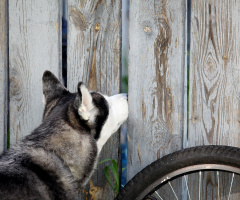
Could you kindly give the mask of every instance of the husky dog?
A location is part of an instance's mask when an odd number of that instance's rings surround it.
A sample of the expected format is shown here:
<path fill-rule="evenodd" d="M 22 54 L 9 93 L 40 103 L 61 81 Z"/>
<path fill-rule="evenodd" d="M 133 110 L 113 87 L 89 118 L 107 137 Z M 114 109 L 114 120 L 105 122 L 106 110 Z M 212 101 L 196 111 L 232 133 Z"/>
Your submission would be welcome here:
<path fill-rule="evenodd" d="M 36 200 L 40 199 L 42 200 L 59 199 L 70 200 L 78 198 L 77 189 L 87 183 L 93 172 L 94 167 L 96 166 L 97 158 L 103 146 L 111 135 L 113 134 L 128 117 L 128 106 L 126 94 L 120 94 L 109 97 L 96 92 L 90 92 L 81 81 L 78 85 L 76 93 L 70 93 L 50 71 L 45 71 L 43 75 L 43 92 L 45 99 L 45 107 L 42 124 L 15 146 L 0 156 L 0 199 L 13 200 L 27 199 Z"/>

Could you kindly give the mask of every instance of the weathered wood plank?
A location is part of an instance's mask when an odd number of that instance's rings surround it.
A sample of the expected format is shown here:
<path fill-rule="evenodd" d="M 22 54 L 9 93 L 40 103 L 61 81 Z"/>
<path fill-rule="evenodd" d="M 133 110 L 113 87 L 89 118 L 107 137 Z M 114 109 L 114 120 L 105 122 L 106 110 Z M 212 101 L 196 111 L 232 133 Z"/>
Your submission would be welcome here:
<path fill-rule="evenodd" d="M 43 73 L 46 69 L 50 70 L 58 76 L 61 77 L 61 11 L 61 0 L 47 0 L 37 1 L 39 0 L 27 1 L 21 0 L 15 1 L 11 0 L 9 3 L 9 57 L 10 70 L 9 72 L 10 80 L 10 140 L 12 145 L 24 136 L 30 133 L 41 122 L 43 110 L 42 95 L 42 83 L 41 78 Z"/>
<path fill-rule="evenodd" d="M 87 1 L 81 0 L 68 0 L 68 12 L 69 16 L 68 25 L 68 73 L 67 84 L 70 91 L 76 91 L 76 86 L 79 81 L 83 81 L 91 90 L 99 91 L 109 95 L 119 93 L 120 89 L 120 61 L 121 39 L 121 1 L 119 0 L 114 1 L 108 0 L 91 0 Z M 97 168 L 89 184 L 84 190 L 81 190 L 81 199 L 113 199 L 113 193 L 104 176 L 104 163 Z M 103 149 L 100 156 L 100 161 L 106 158 L 110 158 L 118 160 L 119 137 L 119 133 L 115 133 L 110 139 Z"/>
<path fill-rule="evenodd" d="M 141 1 L 130 1 L 130 18 L 129 73 L 129 103 L 130 111 L 128 127 L 128 158 L 127 179 L 130 180 L 134 175 L 148 164 L 164 155 L 182 148 L 183 140 L 184 102 L 185 52 L 186 54 L 185 42 L 186 28 L 186 5 L 184 0 L 178 1 L 171 0 L 155 1 Z"/>
<path fill-rule="evenodd" d="M 7 125 L 7 118 L 8 100 L 7 96 L 8 92 L 8 47 L 7 26 L 7 0 L 2 0 L 4 1 L 0 1 L 0 26 L 1 24 L 0 33 L 0 92 L 1 90 L 0 97 L 0 153 L 4 151 L 6 148 Z"/>
<path fill-rule="evenodd" d="M 189 131 L 189 146 L 213 144 L 222 144 L 240 147 L 240 101 L 239 97 L 240 93 L 240 76 L 239 59 L 240 39 L 239 35 L 240 25 L 239 19 L 240 15 L 239 7 L 240 1 L 218 1 L 206 0 L 204 1 L 192 0 L 191 45 L 190 92 L 190 108 Z"/>
<path fill-rule="evenodd" d="M 240 8 L 240 2 L 236 1 L 220 0 L 222 1 L 206 0 L 202 1 L 198 0 L 192 0 L 191 32 L 190 77 L 190 94 L 189 99 L 190 103 L 189 112 L 189 146 L 216 144 L 221 144 L 240 147 L 240 101 L 239 97 L 240 93 L 240 76 L 239 59 L 240 39 L 239 35 L 240 25 L 239 19 L 240 15 L 239 6 Z M 214 180 L 214 174 L 209 174 L 207 180 L 203 181 L 203 187 L 205 191 L 200 192 L 207 195 L 209 193 L 207 190 L 209 184 L 209 180 Z M 227 183 L 228 177 L 224 177 L 222 185 Z M 239 184 L 235 189 L 240 187 Z"/>

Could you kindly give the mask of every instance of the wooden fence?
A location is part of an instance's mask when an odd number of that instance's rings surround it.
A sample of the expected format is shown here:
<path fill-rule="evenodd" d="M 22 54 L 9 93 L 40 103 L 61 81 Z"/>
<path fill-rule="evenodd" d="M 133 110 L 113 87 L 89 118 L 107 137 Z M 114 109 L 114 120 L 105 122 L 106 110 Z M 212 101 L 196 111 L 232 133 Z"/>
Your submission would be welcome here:
<path fill-rule="evenodd" d="M 130 111 L 128 123 L 128 156 L 127 179 L 129 180 L 139 171 L 153 161 L 169 153 L 188 146 L 212 144 L 223 144 L 240 147 L 240 69 L 239 65 L 240 45 L 240 10 L 240 2 L 236 0 L 191 0 L 191 35 L 189 93 L 187 96 L 187 7 L 186 0 L 130 0 L 129 53 L 129 103 Z M 30 1 L 18 0 L 0 0 L 0 140 L 0 152 L 7 148 L 7 134 L 10 133 L 10 145 L 17 143 L 20 139 L 31 132 L 41 121 L 43 109 L 41 77 L 46 68 L 62 78 L 62 31 L 61 27 L 62 7 L 62 0 L 34 0 Z M 96 90 L 110 95 L 120 93 L 121 77 L 121 0 L 68 0 L 68 50 L 67 85 L 70 91 L 75 91 L 76 85 L 81 79 L 92 90 Z M 113 194 L 104 176 L 103 164 L 97 169 L 88 186 L 81 191 L 81 199 L 113 199 Z M 120 161 L 119 135 L 115 134 L 103 148 L 100 160 L 111 157 Z M 187 127 L 189 132 L 187 141 Z M 189 106 L 186 105 L 189 98 Z"/>

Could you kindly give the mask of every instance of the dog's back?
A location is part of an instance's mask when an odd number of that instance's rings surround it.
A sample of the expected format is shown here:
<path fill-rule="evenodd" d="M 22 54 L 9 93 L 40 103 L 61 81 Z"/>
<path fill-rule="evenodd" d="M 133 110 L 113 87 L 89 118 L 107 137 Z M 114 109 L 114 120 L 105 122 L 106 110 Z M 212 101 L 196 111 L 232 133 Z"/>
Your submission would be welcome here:
<path fill-rule="evenodd" d="M 0 199 L 11 200 L 28 199 L 32 199 L 36 200 L 41 199 L 48 200 L 52 199 L 65 200 L 73 200 L 78 198 L 77 189 L 87 183 L 91 176 L 96 165 L 98 156 L 102 147 L 108 139 L 119 127 L 126 119 L 128 115 L 127 97 L 125 94 L 108 97 L 95 92 L 90 93 L 83 83 L 79 82 L 76 93 L 70 93 L 51 72 L 46 71 L 43 76 L 43 93 L 45 97 L 45 107 L 42 124 L 15 146 L 0 156 Z"/>
<path fill-rule="evenodd" d="M 32 191 L 31 192 L 32 188 L 28 188 L 28 184 L 31 180 L 27 180 L 32 174 L 27 172 L 29 171 L 25 169 L 21 166 L 21 160 L 20 163 L 17 155 L 16 157 L 12 151 L 10 152 L 12 153 L 8 152 L 7 153 L 2 155 L 0 159 L 0 193 L 1 199 L 24 199 L 24 197 L 28 196 L 30 197 L 34 195 Z M 20 155 L 19 155 L 20 158 L 22 156 Z M 30 198 L 33 199 L 35 198 Z"/>
<path fill-rule="evenodd" d="M 43 149 L 36 149 L 29 147 L 24 149 L 19 146 L 16 146 L 8 152 L 4 154 L 0 157 L 0 199 L 10 200 L 31 199 L 38 200 L 63 199 L 76 199 L 77 196 L 76 191 L 76 187 L 71 187 L 75 184 L 73 178 L 69 175 L 70 173 L 68 169 L 64 167 L 61 160 L 55 155 L 53 153 L 47 152 Z M 70 184 L 68 189 L 66 186 L 67 181 Z M 63 186 L 63 183 L 62 179 L 66 179 Z M 42 160 L 44 156 L 44 160 L 40 161 Z M 25 149 L 28 151 L 27 153 Z"/>

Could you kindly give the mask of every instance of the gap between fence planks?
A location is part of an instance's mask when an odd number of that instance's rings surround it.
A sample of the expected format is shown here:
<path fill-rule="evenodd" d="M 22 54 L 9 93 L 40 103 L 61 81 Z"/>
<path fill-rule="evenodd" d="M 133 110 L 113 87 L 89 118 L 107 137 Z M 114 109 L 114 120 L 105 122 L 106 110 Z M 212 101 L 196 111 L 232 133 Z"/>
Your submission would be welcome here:
<path fill-rule="evenodd" d="M 129 63 L 129 105 L 128 140 L 128 154 L 127 179 L 130 180 L 136 173 L 155 160 L 165 155 L 183 148 L 184 111 L 185 107 L 184 100 L 186 90 L 184 89 L 186 68 L 186 47 L 185 43 L 186 35 L 186 3 L 184 0 L 178 1 L 173 0 L 155 1 L 147 0 L 149 1 L 130 1 L 130 26 Z"/>
<path fill-rule="evenodd" d="M 42 91 L 42 74 L 47 69 L 53 72 L 57 77 L 61 77 L 61 56 L 62 48 L 61 44 L 62 40 L 61 17 L 61 8 L 62 10 L 61 0 L 53 0 L 31 1 L 17 0 L 19 1 L 9 1 L 9 72 L 10 86 L 9 90 L 10 102 L 9 106 L 10 118 L 10 139 L 11 145 L 17 143 L 22 138 L 28 134 L 41 123 L 43 110 L 44 106 L 42 100 L 43 96 Z"/>
<path fill-rule="evenodd" d="M 121 80 L 120 75 L 121 32 L 121 0 L 114 0 L 116 1 L 106 0 L 101 1 L 93 0 L 86 1 L 76 0 L 68 0 L 68 59 L 68 69 L 67 76 L 68 87 L 70 91 L 76 91 L 77 83 L 82 80 L 91 90 L 101 92 L 104 94 L 112 95 L 120 92 L 120 84 Z M 80 199 L 114 199 L 114 194 L 106 180 L 104 173 L 104 166 L 107 164 L 102 164 L 97 167 L 89 185 L 80 190 Z M 114 159 L 120 162 L 119 140 L 119 132 L 116 132 L 109 140 L 102 150 L 99 161 L 108 158 Z"/>
<path fill-rule="evenodd" d="M 1 1 L 0 2 L 0 26 L 1 24 L 0 33 L 0 154 L 6 149 L 7 143 L 7 123 L 8 95 L 8 48 L 7 27 L 8 29 L 7 22 L 8 18 L 7 13 L 7 0 L 3 0 Z"/>

